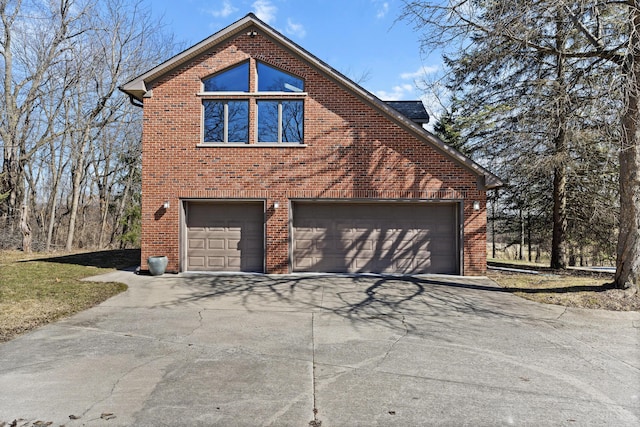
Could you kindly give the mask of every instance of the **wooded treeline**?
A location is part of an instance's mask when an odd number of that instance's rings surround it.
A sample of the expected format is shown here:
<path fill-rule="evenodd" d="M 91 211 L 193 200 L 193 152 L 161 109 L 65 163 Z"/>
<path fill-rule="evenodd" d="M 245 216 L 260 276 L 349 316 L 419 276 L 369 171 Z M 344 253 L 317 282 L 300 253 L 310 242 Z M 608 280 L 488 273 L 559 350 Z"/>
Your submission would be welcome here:
<path fill-rule="evenodd" d="M 410 20 L 419 32 L 424 50 L 446 49 L 446 85 L 452 99 L 435 129 L 443 139 L 471 156 L 507 181 L 508 185 L 491 196 L 488 208 L 490 241 L 495 238 L 504 246 L 515 245 L 522 257 L 525 247 L 550 252 L 550 267 L 563 269 L 569 263 L 615 261 L 617 287 L 636 290 L 640 279 L 640 116 L 637 108 L 640 91 L 640 1 L 599 2 L 578 0 L 521 1 L 505 0 L 451 0 L 446 2 L 424 1 L 405 1 L 404 18 Z"/>
<path fill-rule="evenodd" d="M 425 50 L 445 49 L 450 103 L 435 129 L 444 139 L 506 180 L 509 185 L 489 197 L 489 235 L 521 248 L 550 252 L 550 266 L 560 269 L 573 262 L 616 259 L 616 285 L 636 289 L 640 280 L 640 112 L 640 0 L 597 2 L 582 0 L 450 0 L 445 2 L 404 0 L 404 17 L 416 26 Z M 140 196 L 140 110 L 117 90 L 118 86 L 167 58 L 174 50 L 173 41 L 140 1 L 114 0 L 0 0 L 0 148 L 3 152 L 0 173 L 0 248 L 51 250 L 136 245 L 139 236 Z"/>
<path fill-rule="evenodd" d="M 0 0 L 0 95 L 0 148 L 2 152 L 2 167 L 0 171 L 0 248 L 21 248 L 26 251 L 60 249 L 122 247 L 139 244 L 140 206 L 141 109 L 132 105 L 118 89 L 120 85 L 152 67 L 168 56 L 173 48 L 172 37 L 166 34 L 160 21 L 154 19 L 142 3 L 122 0 Z"/>

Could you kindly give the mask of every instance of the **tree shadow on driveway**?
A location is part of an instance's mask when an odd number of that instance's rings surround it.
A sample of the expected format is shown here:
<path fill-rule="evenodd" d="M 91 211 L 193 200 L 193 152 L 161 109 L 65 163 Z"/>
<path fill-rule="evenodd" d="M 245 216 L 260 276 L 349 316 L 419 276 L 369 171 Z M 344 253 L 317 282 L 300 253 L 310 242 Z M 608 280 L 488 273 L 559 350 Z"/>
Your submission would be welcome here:
<path fill-rule="evenodd" d="M 242 308 L 248 311 L 290 311 L 324 313 L 332 313 L 353 322 L 374 322 L 394 328 L 408 329 L 404 319 L 411 317 L 426 317 L 475 315 L 483 317 L 528 318 L 521 306 L 531 303 L 510 295 L 515 290 L 502 288 L 487 278 L 472 279 L 453 276 L 449 278 L 421 276 L 356 275 L 321 274 L 317 275 L 286 275 L 280 276 L 252 274 L 217 275 L 183 274 L 177 278 L 170 278 L 174 286 L 189 290 L 188 294 L 162 306 L 168 307 L 189 304 L 212 304 L 228 302 L 231 307 Z"/>

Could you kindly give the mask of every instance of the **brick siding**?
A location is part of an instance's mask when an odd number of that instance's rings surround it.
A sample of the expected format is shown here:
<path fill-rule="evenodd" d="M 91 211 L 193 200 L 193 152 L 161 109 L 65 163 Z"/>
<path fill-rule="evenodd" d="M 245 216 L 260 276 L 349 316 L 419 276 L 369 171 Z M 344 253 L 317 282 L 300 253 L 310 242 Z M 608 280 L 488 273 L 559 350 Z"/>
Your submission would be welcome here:
<path fill-rule="evenodd" d="M 217 199 L 262 199 L 266 201 L 266 273 L 289 273 L 289 200 L 296 198 L 444 199 L 462 201 L 464 205 L 464 275 L 484 274 L 486 267 L 486 193 L 477 186 L 478 177 L 468 169 L 444 155 L 334 81 L 310 66 L 266 36 L 248 37 L 245 30 L 208 53 L 195 58 L 152 84 L 152 96 L 144 99 L 142 213 L 142 268 L 147 269 L 146 258 L 152 255 L 167 255 L 169 259 L 168 271 L 180 270 L 180 222 L 181 200 L 194 198 Z M 255 70 L 256 59 L 304 78 L 306 95 L 304 102 L 304 147 L 205 147 L 201 145 L 202 121 L 202 78 L 246 60 L 250 60 L 250 69 Z M 255 101 L 250 101 L 250 121 L 254 123 L 256 110 Z M 251 125 L 249 135 L 250 141 L 255 142 L 255 126 Z M 480 201 L 481 210 L 473 211 L 473 201 Z M 165 199 L 171 203 L 168 210 L 161 208 Z M 255 91 L 255 79 L 251 78 L 250 91 Z M 280 209 L 273 209 L 273 202 L 279 202 Z"/>

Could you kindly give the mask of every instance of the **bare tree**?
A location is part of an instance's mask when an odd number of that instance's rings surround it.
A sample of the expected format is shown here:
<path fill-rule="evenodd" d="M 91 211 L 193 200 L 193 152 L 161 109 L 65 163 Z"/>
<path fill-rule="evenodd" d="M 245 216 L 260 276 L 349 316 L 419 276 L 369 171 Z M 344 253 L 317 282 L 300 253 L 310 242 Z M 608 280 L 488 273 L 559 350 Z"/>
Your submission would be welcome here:
<path fill-rule="evenodd" d="M 53 77 L 48 71 L 59 61 L 64 60 L 64 52 L 78 35 L 77 24 L 84 14 L 83 4 L 74 0 L 62 0 L 40 3 L 29 2 L 25 5 L 22 0 L 0 0 L 0 18 L 2 25 L 0 32 L 0 57 L 2 61 L 0 109 L 0 138 L 3 144 L 2 182 L 0 182 L 0 193 L 9 193 L 0 211 L 10 229 L 14 227 L 18 206 L 23 200 L 25 189 L 25 165 L 43 145 L 57 136 L 52 122 L 41 121 L 40 106 L 43 94 L 43 88 Z M 23 204 L 21 216 L 25 217 L 28 206 Z M 28 228 L 20 227 L 23 231 Z"/>
<path fill-rule="evenodd" d="M 0 0 L 0 83 L 0 148 L 2 152 L 0 175 L 0 236 L 22 234 L 22 247 L 27 250 L 28 239 L 39 240 L 38 247 L 49 249 L 61 240 L 64 247 L 71 250 L 77 243 L 76 234 L 86 228 L 82 244 L 101 247 L 109 243 L 109 235 L 121 229 L 120 218 L 135 201 L 129 193 L 136 184 L 124 178 L 138 179 L 127 153 L 139 142 L 139 135 L 131 131 L 142 113 L 117 91 L 117 87 L 170 55 L 174 48 L 173 38 L 165 32 L 160 21 L 153 18 L 144 1 L 103 0 Z"/>

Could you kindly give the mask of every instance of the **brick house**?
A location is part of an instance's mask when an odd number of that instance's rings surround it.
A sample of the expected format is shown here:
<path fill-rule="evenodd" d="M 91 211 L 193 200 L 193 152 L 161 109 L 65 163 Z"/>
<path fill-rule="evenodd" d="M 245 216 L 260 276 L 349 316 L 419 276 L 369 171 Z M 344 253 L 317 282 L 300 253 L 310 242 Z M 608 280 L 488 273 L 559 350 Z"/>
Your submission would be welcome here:
<path fill-rule="evenodd" d="M 251 14 L 120 87 L 134 103 L 143 107 L 142 246 L 142 269 L 147 269 L 147 256 L 166 255 L 169 259 L 168 271 L 240 271 L 273 273 L 308 272 L 350 272 L 482 274 L 486 271 L 486 190 L 502 185 L 499 179 L 422 128 L 426 113 L 421 103 L 385 103 Z"/>

